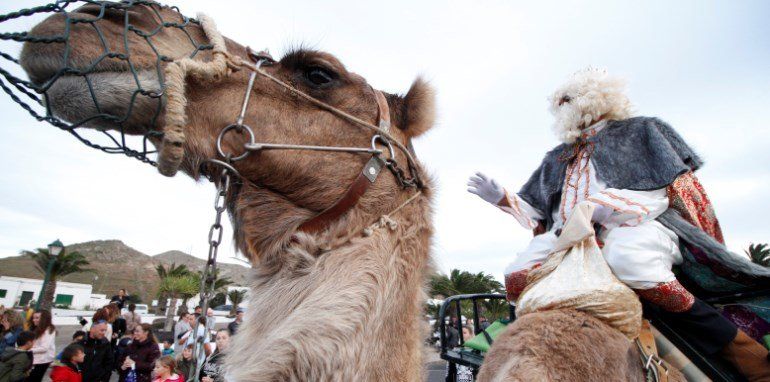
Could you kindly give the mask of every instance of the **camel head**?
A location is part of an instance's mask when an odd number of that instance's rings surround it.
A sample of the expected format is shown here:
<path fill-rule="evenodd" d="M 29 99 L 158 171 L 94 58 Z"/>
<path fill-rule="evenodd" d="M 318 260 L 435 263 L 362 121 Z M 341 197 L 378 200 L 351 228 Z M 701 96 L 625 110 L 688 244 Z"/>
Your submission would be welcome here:
<path fill-rule="evenodd" d="M 169 65 L 185 57 L 203 62 L 215 59 L 201 24 L 185 18 L 174 9 L 146 1 L 130 5 L 86 5 L 71 11 L 68 17 L 58 12 L 36 26 L 28 34 L 36 36 L 60 35 L 68 29 L 67 44 L 26 42 L 19 60 L 31 81 L 46 90 L 46 104 L 55 116 L 70 123 L 101 130 L 119 130 L 123 133 L 144 136 L 157 146 L 162 138 L 166 99 L 163 71 Z M 287 240 L 299 225 L 330 206 L 343 195 L 370 157 L 365 154 L 279 150 L 254 152 L 234 164 L 243 181 L 228 196 L 228 206 L 235 228 L 236 246 L 254 261 Z M 321 109 L 261 76 L 257 75 L 244 121 L 254 132 L 256 142 L 307 145 L 370 147 L 373 133 Z M 218 173 L 219 169 L 203 162 L 210 158 L 219 158 L 215 142 L 223 128 L 234 123 L 240 111 L 250 72 L 246 70 L 236 70 L 215 80 L 191 76 L 186 79 L 186 123 L 184 127 L 183 157 L 180 170 L 194 178 Z M 297 48 L 264 67 L 264 71 L 314 98 L 376 125 L 378 106 L 374 91 L 363 77 L 351 72 L 332 54 Z M 418 78 L 404 96 L 385 94 L 392 123 L 390 134 L 403 144 L 428 130 L 433 125 L 433 90 Z M 405 194 L 390 173 L 383 172 L 356 207 L 360 216 L 377 216 L 403 200 Z M 222 150 L 235 156 L 243 153 L 248 134 L 232 131 L 223 137 Z M 225 38 L 228 54 L 250 60 L 247 48 Z M 404 154 L 397 151 L 396 160 L 405 167 Z M 73 17 L 96 21 L 72 23 Z"/>

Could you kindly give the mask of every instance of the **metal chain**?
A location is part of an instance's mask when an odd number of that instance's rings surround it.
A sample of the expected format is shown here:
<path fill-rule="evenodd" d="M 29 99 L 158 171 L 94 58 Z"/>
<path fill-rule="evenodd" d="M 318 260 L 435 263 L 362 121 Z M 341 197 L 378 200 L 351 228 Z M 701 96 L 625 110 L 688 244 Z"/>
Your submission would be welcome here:
<path fill-rule="evenodd" d="M 397 162 L 393 158 L 389 158 L 385 160 L 386 167 L 393 173 L 396 180 L 399 185 L 402 189 L 413 188 L 419 189 L 422 188 L 421 183 L 418 178 L 414 177 L 410 177 L 405 174 L 404 170 L 400 168 Z"/>
<path fill-rule="evenodd" d="M 223 235 L 222 216 L 226 209 L 226 198 L 230 189 L 232 177 L 231 170 L 224 166 L 219 177 L 214 204 L 215 214 L 215 219 L 209 230 L 208 238 L 209 248 L 207 261 L 204 268 L 200 283 L 202 316 L 205 317 L 205 326 L 204 337 L 198 338 L 198 322 L 195 323 L 193 330 L 193 338 L 194 346 L 193 351 L 196 357 L 196 362 L 193 366 L 192 382 L 198 382 L 199 368 L 205 358 L 204 338 L 209 335 L 209 325 L 207 313 L 208 309 L 208 304 L 214 293 L 217 274 L 217 260 L 218 248 L 222 241 Z"/>

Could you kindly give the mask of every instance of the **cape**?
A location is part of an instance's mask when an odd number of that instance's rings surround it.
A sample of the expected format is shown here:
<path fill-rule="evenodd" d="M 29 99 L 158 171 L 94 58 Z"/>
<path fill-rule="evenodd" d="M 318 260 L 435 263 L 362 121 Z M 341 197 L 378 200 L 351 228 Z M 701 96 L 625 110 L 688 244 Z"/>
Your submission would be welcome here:
<path fill-rule="evenodd" d="M 637 117 L 624 120 L 608 121 L 606 127 L 584 142 L 594 145 L 594 150 L 591 159 L 600 178 L 611 188 L 647 191 L 667 187 L 679 176 L 690 171 L 694 171 L 701 167 L 702 161 L 698 156 L 670 126 L 657 118 L 643 117 Z M 553 223 L 551 216 L 552 210 L 559 204 L 566 170 L 569 161 L 565 159 L 574 149 L 574 144 L 561 144 L 546 154 L 542 162 L 519 192 L 518 195 L 546 216 L 546 229 L 550 229 Z"/>
<path fill-rule="evenodd" d="M 595 135 L 578 144 L 593 144 L 594 148 L 591 159 L 599 177 L 611 188 L 648 191 L 668 187 L 669 197 L 673 202 L 671 191 L 687 189 L 680 184 L 673 184 L 679 179 L 694 180 L 700 192 L 699 197 L 690 201 L 689 211 L 710 211 L 699 220 L 683 206 L 676 202 L 656 220 L 675 233 L 689 253 L 697 257 L 697 262 L 706 264 L 714 273 L 745 285 L 770 285 L 770 269 L 753 263 L 744 256 L 733 253 L 725 247 L 717 222 L 705 193 L 691 174 L 702 166 L 703 162 L 671 126 L 657 118 L 645 117 L 637 117 L 624 120 L 608 121 L 607 126 Z M 542 213 L 545 218 L 545 227 L 548 231 L 553 224 L 552 212 L 559 204 L 569 156 L 575 149 L 575 144 L 561 144 L 546 154 L 542 162 L 522 188 L 518 195 Z"/>

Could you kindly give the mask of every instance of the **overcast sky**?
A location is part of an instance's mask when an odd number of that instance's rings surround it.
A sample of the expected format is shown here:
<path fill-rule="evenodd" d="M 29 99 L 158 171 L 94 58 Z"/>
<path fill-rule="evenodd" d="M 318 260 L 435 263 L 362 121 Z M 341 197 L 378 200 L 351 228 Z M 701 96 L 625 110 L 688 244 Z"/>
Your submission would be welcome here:
<path fill-rule="evenodd" d="M 710 194 L 730 247 L 738 252 L 753 242 L 770 242 L 770 23 L 770 1 L 572 1 L 568 2 L 456 1 L 327 1 L 321 2 L 175 1 L 187 16 L 203 11 L 214 18 L 223 34 L 243 44 L 268 49 L 276 56 L 299 43 L 335 54 L 351 70 L 364 76 L 375 88 L 402 94 L 418 74 L 427 77 L 437 89 L 439 118 L 433 130 L 415 142 L 417 153 L 438 182 L 434 259 L 444 272 L 452 268 L 490 273 L 501 280 L 504 267 L 530 239 L 530 233 L 519 227 L 513 219 L 465 191 L 466 178 L 478 169 L 500 180 L 509 190 L 517 190 L 539 163 L 543 154 L 558 142 L 551 132 L 546 97 L 573 72 L 591 64 L 629 79 L 629 93 L 639 115 L 658 116 L 673 125 L 707 162 L 698 175 Z M 213 217 L 213 187 L 182 176 L 164 178 L 153 168 L 126 157 L 109 155 L 87 148 L 62 131 L 35 121 L 3 94 L 0 98 L 0 161 L 4 170 L 0 187 L 0 257 L 16 255 L 20 250 L 41 247 L 59 237 L 65 244 L 100 239 L 119 239 L 148 255 L 175 249 L 206 257 L 206 236 Z M 235 252 L 228 238 L 220 253 L 224 261 L 234 262 Z M 3 1 L 0 15 L 22 7 Z M 20 30 L 11 29 L 0 23 L 0 32 Z M 0 50 L 9 51 L 9 44 L 0 42 Z M 44 3 L 26 2 L 25 7 Z"/>

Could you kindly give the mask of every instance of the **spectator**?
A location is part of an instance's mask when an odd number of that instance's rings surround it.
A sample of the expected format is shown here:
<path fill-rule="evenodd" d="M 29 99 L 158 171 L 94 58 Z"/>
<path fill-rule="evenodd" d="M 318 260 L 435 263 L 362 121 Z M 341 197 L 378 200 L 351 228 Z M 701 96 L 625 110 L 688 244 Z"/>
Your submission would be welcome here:
<path fill-rule="evenodd" d="M 33 346 L 35 335 L 33 332 L 23 331 L 18 334 L 14 344 L 15 346 L 8 346 L 0 355 L 0 382 L 18 382 L 22 381 L 27 377 L 32 365 L 32 356 L 30 350 Z"/>
<path fill-rule="evenodd" d="M 128 307 L 128 311 L 123 314 L 123 318 L 126 324 L 126 331 L 129 333 L 133 333 L 134 328 L 138 325 L 142 323 L 142 318 L 140 314 L 135 312 L 136 306 L 133 302 Z"/>
<path fill-rule="evenodd" d="M 155 361 L 160 357 L 160 352 L 158 344 L 154 336 L 151 331 L 151 324 L 144 323 L 137 326 L 134 331 L 133 340 L 129 345 L 126 351 L 126 355 L 120 360 L 119 381 L 124 382 L 127 374 L 131 370 L 136 370 L 136 382 L 150 382 Z"/>
<path fill-rule="evenodd" d="M 174 339 L 174 348 L 175 352 L 179 353 L 179 350 L 182 349 L 186 341 L 186 339 L 181 338 L 192 329 L 192 323 L 195 322 L 190 319 L 195 317 L 191 314 L 186 312 L 182 312 L 179 316 L 179 321 L 175 324 L 173 333 Z"/>
<path fill-rule="evenodd" d="M 85 337 L 87 332 L 80 330 L 74 332 L 72 336 L 72 340 L 70 344 L 79 344 Z M 63 349 L 56 357 L 57 360 L 62 360 L 63 353 Z"/>
<path fill-rule="evenodd" d="M 474 337 L 474 333 L 472 327 L 467 325 L 462 327 L 462 332 L 463 342 L 467 341 Z"/>
<path fill-rule="evenodd" d="M 193 367 L 196 363 L 193 350 L 193 344 L 184 347 L 180 354 L 176 358 L 178 372 L 183 376 L 186 381 L 192 380 Z"/>
<path fill-rule="evenodd" d="M 491 324 L 488 322 L 486 317 L 482 316 L 479 319 L 479 328 L 483 330 L 488 328 Z"/>
<path fill-rule="evenodd" d="M 120 310 L 124 309 L 123 308 L 125 303 L 130 300 L 130 296 L 127 294 L 125 289 L 120 289 L 117 295 L 112 296 L 110 303 L 115 303 L 119 309 Z"/>
<path fill-rule="evenodd" d="M 189 345 L 194 343 L 193 335 L 198 336 L 194 339 L 203 345 L 206 355 L 210 354 L 211 352 L 210 342 L 211 338 L 210 332 L 206 328 L 206 318 L 202 316 L 197 319 L 198 322 L 197 326 L 196 333 L 193 333 L 193 330 L 188 331 L 186 335 L 181 338 L 186 339 L 185 345 Z"/>
<path fill-rule="evenodd" d="M 202 310 L 201 306 L 196 306 L 194 309 L 194 313 L 193 313 L 196 319 L 201 316 L 202 312 Z"/>
<path fill-rule="evenodd" d="M 82 382 L 82 376 L 80 366 L 84 361 L 85 355 L 85 350 L 80 344 L 69 344 L 62 352 L 61 364 L 54 366 L 50 375 L 51 378 L 51 382 Z"/>
<path fill-rule="evenodd" d="M 110 338 L 111 344 L 114 348 L 116 344 L 118 339 L 122 337 L 127 331 L 127 327 L 126 320 L 122 318 L 121 313 L 120 315 L 121 310 L 116 303 L 111 303 L 104 307 L 108 313 L 108 321 L 111 325 L 112 329 L 112 333 Z"/>
<path fill-rule="evenodd" d="M 114 362 L 114 355 L 109 342 L 106 337 L 107 331 L 110 326 L 106 320 L 100 320 L 92 323 L 88 332 L 84 339 L 79 343 L 85 350 L 86 355 L 82 367 L 82 376 L 84 381 L 91 382 L 109 382 L 110 377 Z"/>
<path fill-rule="evenodd" d="M 36 304 L 35 300 L 30 300 L 25 306 L 25 307 L 22 312 L 23 316 L 23 330 L 27 331 L 28 329 L 29 331 L 29 325 L 31 321 L 32 316 L 35 311 L 36 310 L 32 307 L 36 305 Z"/>
<path fill-rule="evenodd" d="M 228 325 L 228 329 L 230 333 L 231 336 L 235 334 L 238 328 L 243 321 L 244 311 L 243 309 L 239 308 L 237 310 L 236 316 L 234 321 L 229 324 Z"/>
<path fill-rule="evenodd" d="M 112 339 L 112 332 L 113 330 L 111 322 L 109 321 L 110 315 L 110 310 L 106 306 L 96 310 L 93 316 L 90 324 L 84 325 L 84 330 L 89 331 L 93 323 L 103 321 L 107 324 L 107 330 L 105 334 L 105 338 L 110 343 Z"/>
<path fill-rule="evenodd" d="M 214 315 L 214 311 L 212 308 L 208 308 L 206 312 L 206 329 L 210 332 L 214 330 L 216 322 L 216 318 Z"/>
<path fill-rule="evenodd" d="M 49 310 L 40 310 L 32 315 L 30 330 L 35 333 L 35 338 L 33 346 L 31 350 L 33 355 L 33 368 L 25 382 L 41 382 L 50 364 L 54 361 L 55 354 L 55 338 L 56 332 L 55 327 L 52 323 L 52 316 Z"/>
<path fill-rule="evenodd" d="M 453 348 L 459 346 L 459 333 L 454 323 L 447 323 L 445 326 L 446 330 L 445 331 L 445 337 L 448 348 Z"/>
<path fill-rule="evenodd" d="M 11 309 L 5 311 L 0 319 L 0 325 L 2 328 L 0 331 L 1 338 L 0 343 L 0 355 L 7 348 L 13 348 L 19 334 L 23 331 L 24 323 L 23 315 Z"/>
<path fill-rule="evenodd" d="M 167 339 L 168 340 L 164 340 L 162 344 L 163 348 L 161 355 L 164 356 L 173 356 L 174 354 L 174 350 L 172 346 L 171 341 Z"/>
<path fill-rule="evenodd" d="M 170 356 L 163 356 L 155 362 L 155 367 L 153 371 L 155 376 L 154 382 L 184 382 L 185 380 L 184 376 L 182 376 L 176 373 L 177 369 L 177 365 L 175 359 Z"/>
<path fill-rule="evenodd" d="M 228 329 L 220 329 L 216 335 L 216 349 L 204 362 L 201 368 L 199 377 L 201 382 L 224 382 L 223 353 L 228 349 L 230 337 Z"/>

